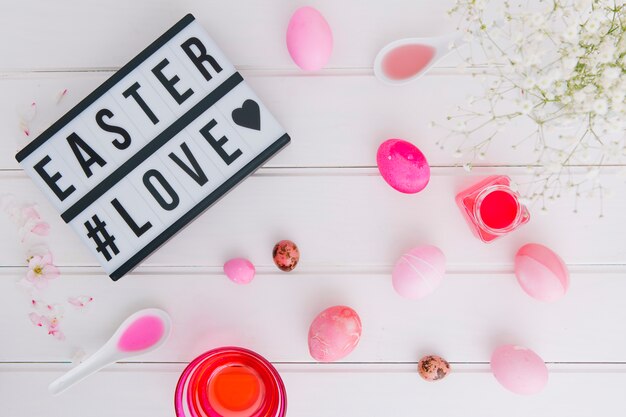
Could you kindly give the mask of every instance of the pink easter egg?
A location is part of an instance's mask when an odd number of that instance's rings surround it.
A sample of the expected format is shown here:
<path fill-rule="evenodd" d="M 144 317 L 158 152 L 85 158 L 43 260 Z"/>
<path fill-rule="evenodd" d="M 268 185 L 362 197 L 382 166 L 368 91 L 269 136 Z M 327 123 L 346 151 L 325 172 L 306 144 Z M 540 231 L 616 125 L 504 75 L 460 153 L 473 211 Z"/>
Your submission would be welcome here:
<path fill-rule="evenodd" d="M 396 263 L 392 273 L 392 283 L 396 292 L 403 297 L 413 299 L 417 299 L 422 298 L 430 294 L 440 285 L 445 273 L 445 256 L 439 248 L 429 245 L 424 245 L 412 249 L 403 255 Z"/>
<path fill-rule="evenodd" d="M 225 263 L 223 268 L 226 275 L 230 280 L 238 284 L 247 284 L 251 282 L 255 276 L 255 268 L 253 264 L 248 260 L 243 258 L 235 258 L 230 260 Z"/>
<path fill-rule="evenodd" d="M 379 171 L 384 180 L 394 189 L 403 193 L 412 194 L 416 193 L 424 189 L 428 184 L 430 177 L 430 167 L 423 153 L 414 145 L 406 141 L 399 139 L 388 139 L 379 146 L 377 153 L 377 163 Z"/>
<path fill-rule="evenodd" d="M 308 335 L 308 343 L 311 356 L 316 360 L 322 362 L 332 362 L 343 358 L 353 351 L 357 345 L 361 337 L 362 327 L 360 319 L 358 315 L 352 308 L 345 306 L 334 306 L 325 310 L 318 314 L 311 324 Z"/>
<path fill-rule="evenodd" d="M 554 301 L 563 297 L 566 293 L 569 287 L 569 273 L 567 267 L 561 258 L 551 250 L 543 245 L 531 243 L 523 246 L 519 249 L 515 257 L 515 274 L 520 285 L 525 292 L 532 297 L 538 300 L 545 301 Z"/>
<path fill-rule="evenodd" d="M 333 39 L 330 27 L 325 19 L 319 11 L 311 7 L 301 7 L 295 11 L 291 17 L 288 25 L 286 37 L 287 47 L 293 61 L 302 69 L 306 71 L 313 71 L 318 70 L 326 65 L 332 52 L 333 44 Z"/>
<path fill-rule="evenodd" d="M 538 393 L 544 389 L 548 381 L 548 370 L 543 360 L 534 352 L 528 348 L 512 345 L 504 345 L 497 348 L 493 353 L 491 357 L 491 370 L 497 381 L 505 388 L 514 393 L 522 395 L 530 395 Z"/>

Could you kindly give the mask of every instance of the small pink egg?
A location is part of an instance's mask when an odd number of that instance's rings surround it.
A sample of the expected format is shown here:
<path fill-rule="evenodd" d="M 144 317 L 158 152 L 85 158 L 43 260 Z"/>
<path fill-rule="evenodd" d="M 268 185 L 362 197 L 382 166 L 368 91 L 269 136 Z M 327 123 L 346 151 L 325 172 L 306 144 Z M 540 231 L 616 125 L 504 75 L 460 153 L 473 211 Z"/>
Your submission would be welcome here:
<path fill-rule="evenodd" d="M 413 299 L 417 299 L 422 298 L 430 294 L 440 285 L 445 273 L 445 256 L 441 250 L 435 246 L 423 245 L 412 249 L 403 255 L 396 263 L 392 273 L 392 283 L 396 292 L 403 297 Z"/>
<path fill-rule="evenodd" d="M 416 193 L 424 189 L 428 184 L 430 177 L 430 167 L 423 153 L 414 145 L 406 141 L 399 139 L 388 139 L 379 146 L 377 153 L 377 163 L 379 171 L 384 180 L 394 189 L 403 193 L 412 194 Z"/>
<path fill-rule="evenodd" d="M 515 257 L 515 274 L 520 285 L 527 294 L 536 299 L 542 301 L 554 301 L 563 297 L 566 293 L 569 287 L 569 273 L 567 267 L 561 258 L 551 250 L 543 245 L 531 243 L 523 246 L 519 249 Z"/>
<path fill-rule="evenodd" d="M 543 360 L 534 352 L 528 348 L 511 345 L 504 345 L 497 348 L 493 353 L 491 357 L 491 371 L 499 383 L 505 388 L 514 393 L 522 395 L 530 395 L 538 393 L 544 389 L 548 381 L 548 370 Z"/>
<path fill-rule="evenodd" d="M 224 272 L 229 279 L 234 282 L 238 284 L 247 284 L 251 282 L 255 276 L 255 268 L 253 264 L 248 260 L 243 258 L 235 258 L 226 262 L 223 267 Z"/>
<path fill-rule="evenodd" d="M 352 352 L 357 345 L 360 339 L 362 331 L 362 327 L 360 319 L 358 315 L 352 308 L 345 306 L 333 306 L 321 312 L 311 323 L 308 335 L 308 343 L 311 356 L 316 360 L 322 362 L 332 362 L 343 358 Z"/>
<path fill-rule="evenodd" d="M 301 7 L 295 11 L 290 19 L 287 30 L 286 39 L 288 51 L 295 63 L 302 69 L 306 71 L 313 71 L 318 70 L 326 65 L 332 52 L 333 44 L 333 39 L 331 30 L 327 22 L 319 11 L 311 7 Z"/>

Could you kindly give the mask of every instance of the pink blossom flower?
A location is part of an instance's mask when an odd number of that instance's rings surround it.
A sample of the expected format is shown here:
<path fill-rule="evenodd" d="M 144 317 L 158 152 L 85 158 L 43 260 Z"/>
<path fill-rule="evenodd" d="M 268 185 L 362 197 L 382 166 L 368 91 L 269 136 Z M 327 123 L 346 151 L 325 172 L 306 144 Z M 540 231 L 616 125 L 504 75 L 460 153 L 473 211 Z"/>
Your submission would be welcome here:
<path fill-rule="evenodd" d="M 54 279 L 59 277 L 60 273 L 57 267 L 53 263 L 51 254 L 49 253 L 42 256 L 35 255 L 30 258 L 28 262 L 28 270 L 26 276 L 26 280 L 33 284 L 37 288 L 42 288 L 46 286 L 49 280 Z"/>

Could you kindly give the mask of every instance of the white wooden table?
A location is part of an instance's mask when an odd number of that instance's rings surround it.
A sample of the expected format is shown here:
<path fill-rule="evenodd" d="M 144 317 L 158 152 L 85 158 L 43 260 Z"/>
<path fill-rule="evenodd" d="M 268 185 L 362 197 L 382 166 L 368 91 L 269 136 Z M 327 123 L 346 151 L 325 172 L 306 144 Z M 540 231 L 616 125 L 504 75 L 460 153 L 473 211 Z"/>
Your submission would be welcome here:
<path fill-rule="evenodd" d="M 438 67 L 422 80 L 402 88 L 385 87 L 373 77 L 372 64 L 376 51 L 389 41 L 402 37 L 441 34 L 454 28 L 443 14 L 450 2 L 435 0 L 340 1 L 316 0 L 308 3 L 323 12 L 333 30 L 336 45 L 328 68 L 311 75 L 298 71 L 287 54 L 284 37 L 289 15 L 306 2 L 281 0 L 187 0 L 31 1 L 3 0 L 0 12 L 0 191 L 39 204 L 42 214 L 52 225 L 49 244 L 63 273 L 41 296 L 50 302 L 85 293 L 95 299 L 85 311 L 69 310 L 62 324 L 67 339 L 60 343 L 29 322 L 30 298 L 14 284 L 25 274 L 24 255 L 15 226 L 4 215 L 0 220 L 0 415 L 4 417 L 64 416 L 173 416 L 173 389 L 184 364 L 203 351 L 222 345 L 241 345 L 259 352 L 276 364 L 288 388 L 289 416 L 617 416 L 626 413 L 626 302 L 626 235 L 624 182 L 610 171 L 608 181 L 615 181 L 616 197 L 604 202 L 605 219 L 599 219 L 597 202 L 580 201 L 578 214 L 572 214 L 573 200 L 568 197 L 553 204 L 545 216 L 535 212 L 528 226 L 488 246 L 473 238 L 453 202 L 456 191 L 490 173 L 509 174 L 521 182 L 529 179 L 522 166 L 533 159 L 529 148 L 511 152 L 504 135 L 481 167 L 468 174 L 434 143 L 443 132 L 427 128 L 430 120 L 440 120 L 469 94 L 481 90 L 479 80 L 457 73 L 454 58 Z M 15 106 L 35 100 L 40 104 L 37 122 L 41 128 L 55 120 L 188 11 L 193 12 L 292 136 L 291 145 L 119 282 L 112 282 L 14 161 L 13 154 L 26 140 L 19 132 Z M 171 341 L 155 352 L 101 372 L 57 398 L 47 394 L 47 384 L 72 366 L 69 361 L 78 349 L 93 353 L 130 312 L 154 305 L 168 310 L 175 320 Z M 511 271 L 516 248 L 529 241 L 546 244 L 562 255 L 571 269 L 571 290 L 565 299 L 553 304 L 538 303 L 521 292 Z M 340 364 L 316 364 L 307 354 L 307 327 L 316 313 L 333 304 L 348 304 L 360 313 L 365 331 L 357 349 Z M 407 301 L 396 296 L 390 282 L 390 267 L 405 249 L 424 243 L 436 244 L 447 254 L 449 271 L 440 289 L 423 301 Z M 431 184 L 421 194 L 406 196 L 391 190 L 379 176 L 374 163 L 378 144 L 390 136 L 409 139 L 422 149 L 433 166 Z M 543 394 L 521 398 L 502 389 L 488 371 L 490 352 L 501 342 L 530 346 L 548 362 L 550 382 Z M 415 365 L 421 354 L 438 353 L 452 362 L 453 373 L 441 382 L 430 384 L 419 379 Z M 280 273 L 271 263 L 272 244 L 283 238 L 293 239 L 302 249 L 301 265 L 290 274 Z M 257 277 L 250 286 L 236 286 L 223 276 L 220 265 L 232 256 L 248 256 L 257 266 Z M 57 106 L 54 96 L 65 87 L 70 92 Z"/>

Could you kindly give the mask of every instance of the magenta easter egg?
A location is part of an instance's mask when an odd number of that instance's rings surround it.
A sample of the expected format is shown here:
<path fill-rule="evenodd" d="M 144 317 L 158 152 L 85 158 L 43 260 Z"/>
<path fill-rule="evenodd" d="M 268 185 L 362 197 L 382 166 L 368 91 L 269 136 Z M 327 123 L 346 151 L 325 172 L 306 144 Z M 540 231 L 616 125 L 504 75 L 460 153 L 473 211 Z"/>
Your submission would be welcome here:
<path fill-rule="evenodd" d="M 561 258 L 551 250 L 543 245 L 530 243 L 523 246 L 519 249 L 515 257 L 515 274 L 520 285 L 525 292 L 532 297 L 542 301 L 554 301 L 563 297 L 566 293 L 569 287 L 569 273 L 567 267 Z"/>
<path fill-rule="evenodd" d="M 377 165 L 380 173 L 383 178 L 392 188 L 403 193 L 412 194 L 416 193 L 424 189 L 428 184 L 430 177 L 430 167 L 424 155 L 416 146 L 406 141 L 399 139 L 389 139 L 380 145 L 377 152 Z"/>
<path fill-rule="evenodd" d="M 224 272 L 229 279 L 234 282 L 238 284 L 247 284 L 252 281 L 255 275 L 255 268 L 253 264 L 248 260 L 243 258 L 235 258 L 226 262 L 223 267 Z"/>
<path fill-rule="evenodd" d="M 530 395 L 538 393 L 544 389 L 548 381 L 548 370 L 543 360 L 534 352 L 528 348 L 512 345 L 504 345 L 497 348 L 492 354 L 490 364 L 492 372 L 498 382 L 505 388 L 514 393 L 522 395 Z"/>
<path fill-rule="evenodd" d="M 330 27 L 325 19 L 318 10 L 311 7 L 301 7 L 295 11 L 290 20 L 287 28 L 286 41 L 289 53 L 294 62 L 302 69 L 306 71 L 314 71 L 323 68 L 327 63 L 330 57 L 333 46 L 333 39 Z"/>
<path fill-rule="evenodd" d="M 430 294 L 440 285 L 445 273 L 445 256 L 439 248 L 429 245 L 425 245 L 414 248 L 402 255 L 395 265 L 392 274 L 392 283 L 396 292 L 403 297 L 413 299 L 417 299 L 422 298 Z"/>
<path fill-rule="evenodd" d="M 312 357 L 316 360 L 322 362 L 332 362 L 343 358 L 352 352 L 357 345 L 361 337 L 362 327 L 360 319 L 358 315 L 352 308 L 345 306 L 333 306 L 323 311 L 314 319 L 309 328 L 308 339 L 309 350 Z"/>

